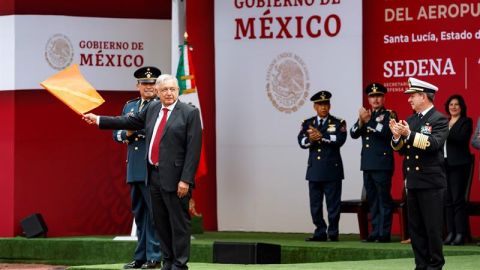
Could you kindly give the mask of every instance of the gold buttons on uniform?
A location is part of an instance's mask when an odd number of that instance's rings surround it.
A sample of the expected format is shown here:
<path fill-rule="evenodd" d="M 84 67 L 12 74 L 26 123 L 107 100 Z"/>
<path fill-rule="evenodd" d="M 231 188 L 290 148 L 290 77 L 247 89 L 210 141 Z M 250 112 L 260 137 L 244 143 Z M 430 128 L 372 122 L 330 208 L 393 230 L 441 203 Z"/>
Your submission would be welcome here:
<path fill-rule="evenodd" d="M 138 141 L 138 138 L 135 138 L 135 141 Z"/>
<path fill-rule="evenodd" d="M 138 150 L 138 147 L 133 148 L 136 150 Z"/>
<path fill-rule="evenodd" d="M 384 151 L 384 155 L 387 155 L 386 151 L 385 153 Z"/>
<path fill-rule="evenodd" d="M 411 148 L 410 147 L 410 145 L 407 145 L 407 149 Z"/>
<path fill-rule="evenodd" d="M 417 155 L 416 154 L 415 159 L 419 159 L 419 156 Z"/>
<path fill-rule="evenodd" d="M 369 144 L 366 144 L 366 148 L 369 148 L 370 147 Z"/>
<path fill-rule="evenodd" d="M 319 156 L 318 155 L 317 160 L 320 160 L 322 158 Z"/>
<path fill-rule="evenodd" d="M 410 171 L 410 169 L 411 168 L 407 167 L 407 171 Z"/>
<path fill-rule="evenodd" d="M 367 140 L 369 140 L 369 137 L 364 138 Z"/>
<path fill-rule="evenodd" d="M 415 170 L 418 171 L 419 171 L 419 167 L 416 167 Z"/>
<path fill-rule="evenodd" d="M 321 152 L 321 149 L 318 149 L 317 152 Z"/>
<path fill-rule="evenodd" d="M 410 157 L 408 156 L 406 156 L 407 161 Z"/>

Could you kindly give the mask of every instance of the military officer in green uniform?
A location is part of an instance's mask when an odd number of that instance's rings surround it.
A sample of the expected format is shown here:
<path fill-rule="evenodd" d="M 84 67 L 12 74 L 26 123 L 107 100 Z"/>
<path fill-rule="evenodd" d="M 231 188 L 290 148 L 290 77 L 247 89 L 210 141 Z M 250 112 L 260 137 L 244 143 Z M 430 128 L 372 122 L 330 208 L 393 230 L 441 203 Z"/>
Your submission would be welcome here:
<path fill-rule="evenodd" d="M 316 228 L 312 237 L 307 238 L 306 241 L 327 241 L 327 237 L 332 241 L 338 241 L 342 182 L 344 178 L 343 164 L 340 152 L 340 148 L 345 143 L 347 134 L 345 121 L 330 114 L 330 101 L 332 94 L 327 91 L 320 91 L 311 97 L 316 115 L 304 121 L 301 126 L 301 129 L 297 137 L 298 143 L 302 149 L 308 149 L 309 153 L 306 176 L 309 186 L 309 193 L 311 217 Z M 323 216 L 323 200 L 325 196 L 328 215 L 328 228 Z"/>
<path fill-rule="evenodd" d="M 390 119 L 396 119 L 396 113 L 384 107 L 385 97 L 387 90 L 381 83 L 371 83 L 364 89 L 368 97 L 368 101 L 371 108 L 366 110 L 363 106 L 359 110 L 359 117 L 357 121 L 350 130 L 350 134 L 353 139 L 362 138 L 361 163 L 361 169 L 363 172 L 363 181 L 371 214 L 372 230 L 365 242 L 390 242 L 390 238 L 392 219 L 392 208 L 391 187 L 394 164 L 393 151 L 390 145 L 392 134 L 389 128 L 389 123 Z"/>
<path fill-rule="evenodd" d="M 408 101 L 415 113 L 405 120 L 396 121 L 392 119 L 389 125 L 393 135 L 391 142 L 392 148 L 404 156 L 403 172 L 406 179 L 409 229 L 412 246 L 415 257 L 416 269 L 442 269 L 445 262 L 443 252 L 443 227 L 444 195 L 447 184 L 443 148 L 449 132 L 448 125 L 448 119 L 434 107 L 433 102 L 438 88 L 432 84 L 413 78 L 408 78 L 409 88 L 404 92 L 410 95 Z"/>
<path fill-rule="evenodd" d="M 137 227 L 137 244 L 134 255 L 134 260 L 124 266 L 125 269 L 138 268 L 148 269 L 159 267 L 161 259 L 159 240 L 153 223 L 150 193 L 147 185 L 147 173 L 145 137 L 145 129 L 140 130 L 113 130 L 113 139 L 117 142 L 127 144 L 127 182 L 130 186 L 131 200 L 131 207 Z M 147 107 L 150 101 L 156 98 L 155 82 L 162 72 L 157 67 L 146 66 L 136 70 L 134 76 L 137 81 L 137 89 L 141 96 L 126 102 L 121 115 L 132 115 L 142 111 Z"/>

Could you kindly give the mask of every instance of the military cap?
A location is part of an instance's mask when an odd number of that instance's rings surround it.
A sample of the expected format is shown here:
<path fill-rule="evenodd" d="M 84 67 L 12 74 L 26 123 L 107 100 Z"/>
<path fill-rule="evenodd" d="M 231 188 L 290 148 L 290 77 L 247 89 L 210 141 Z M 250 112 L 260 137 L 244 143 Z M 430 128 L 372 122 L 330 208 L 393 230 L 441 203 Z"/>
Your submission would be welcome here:
<path fill-rule="evenodd" d="M 403 93 L 408 94 L 419 92 L 434 93 L 438 92 L 438 87 L 427 82 L 426 82 L 412 77 L 408 79 L 408 82 L 409 88 Z"/>
<path fill-rule="evenodd" d="M 311 97 L 310 100 L 315 103 L 322 103 L 327 102 L 328 104 L 332 95 L 329 91 L 323 90 L 322 90 L 318 92 Z"/>
<path fill-rule="evenodd" d="M 157 68 L 152 66 L 146 66 L 138 69 L 134 72 L 134 77 L 137 79 L 138 83 L 155 83 L 156 79 L 161 75 L 161 71 Z"/>
<path fill-rule="evenodd" d="M 365 93 L 369 96 L 380 95 L 385 95 L 383 94 L 387 93 L 387 88 L 383 85 L 375 82 L 370 84 L 365 88 Z"/>

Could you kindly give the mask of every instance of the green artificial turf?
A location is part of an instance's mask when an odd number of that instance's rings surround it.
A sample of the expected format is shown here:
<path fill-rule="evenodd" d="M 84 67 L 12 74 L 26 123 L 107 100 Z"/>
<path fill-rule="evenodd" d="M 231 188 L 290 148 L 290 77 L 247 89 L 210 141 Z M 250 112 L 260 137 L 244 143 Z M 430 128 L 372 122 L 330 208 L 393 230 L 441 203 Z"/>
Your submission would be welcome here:
<path fill-rule="evenodd" d="M 348 261 L 336 262 L 314 263 L 289 264 L 273 265 L 241 265 L 223 264 L 201 263 L 189 263 L 189 269 L 194 270 L 279 270 L 293 270 L 297 269 L 302 270 L 381 270 L 385 269 L 392 270 L 397 270 L 414 269 L 414 263 L 413 258 L 406 258 L 404 259 L 368 260 L 369 261 Z M 446 262 L 444 270 L 478 270 L 480 263 L 480 255 L 473 256 L 454 256 L 446 257 Z M 69 267 L 68 270 L 107 270 L 122 269 L 123 265 L 121 264 L 115 264 L 113 265 L 97 265 L 87 266 Z"/>
<path fill-rule="evenodd" d="M 392 243 L 363 243 L 359 241 L 358 235 L 340 235 L 340 242 L 305 242 L 304 238 L 309 234 L 289 233 L 228 232 L 206 232 L 202 234 L 196 234 L 192 242 L 190 263 L 211 263 L 213 259 L 213 245 L 214 241 L 235 242 L 251 242 L 281 244 L 281 264 L 310 263 L 344 261 L 379 260 L 405 258 L 413 258 L 411 246 L 400 244 L 398 238 L 394 238 Z M 70 237 L 26 239 L 22 237 L 8 238 L 0 238 L 0 262 L 7 263 L 18 262 L 54 264 L 71 266 L 76 265 L 121 264 L 131 261 L 135 247 L 135 241 L 113 241 L 111 237 L 101 236 L 99 237 Z M 480 247 L 472 244 L 464 246 L 444 247 L 445 256 L 480 255 Z"/>

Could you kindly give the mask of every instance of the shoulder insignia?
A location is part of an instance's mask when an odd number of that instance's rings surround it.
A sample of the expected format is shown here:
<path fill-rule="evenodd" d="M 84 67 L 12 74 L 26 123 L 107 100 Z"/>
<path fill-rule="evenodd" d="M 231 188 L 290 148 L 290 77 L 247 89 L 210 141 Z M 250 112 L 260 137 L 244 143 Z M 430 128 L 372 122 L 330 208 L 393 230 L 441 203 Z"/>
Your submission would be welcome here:
<path fill-rule="evenodd" d="M 397 119 L 397 115 L 395 111 L 391 110 L 388 110 L 390 114 L 389 118 L 392 119 Z"/>
<path fill-rule="evenodd" d="M 140 98 L 141 97 L 138 97 L 127 101 L 126 103 L 128 104 L 129 103 L 138 101 Z"/>
<path fill-rule="evenodd" d="M 303 120 L 302 123 L 313 120 L 317 119 L 316 118 L 316 116 L 312 117 L 311 117 Z"/>
<path fill-rule="evenodd" d="M 330 115 L 333 119 L 338 121 L 341 122 L 346 121 L 344 119 L 331 115 Z"/>

